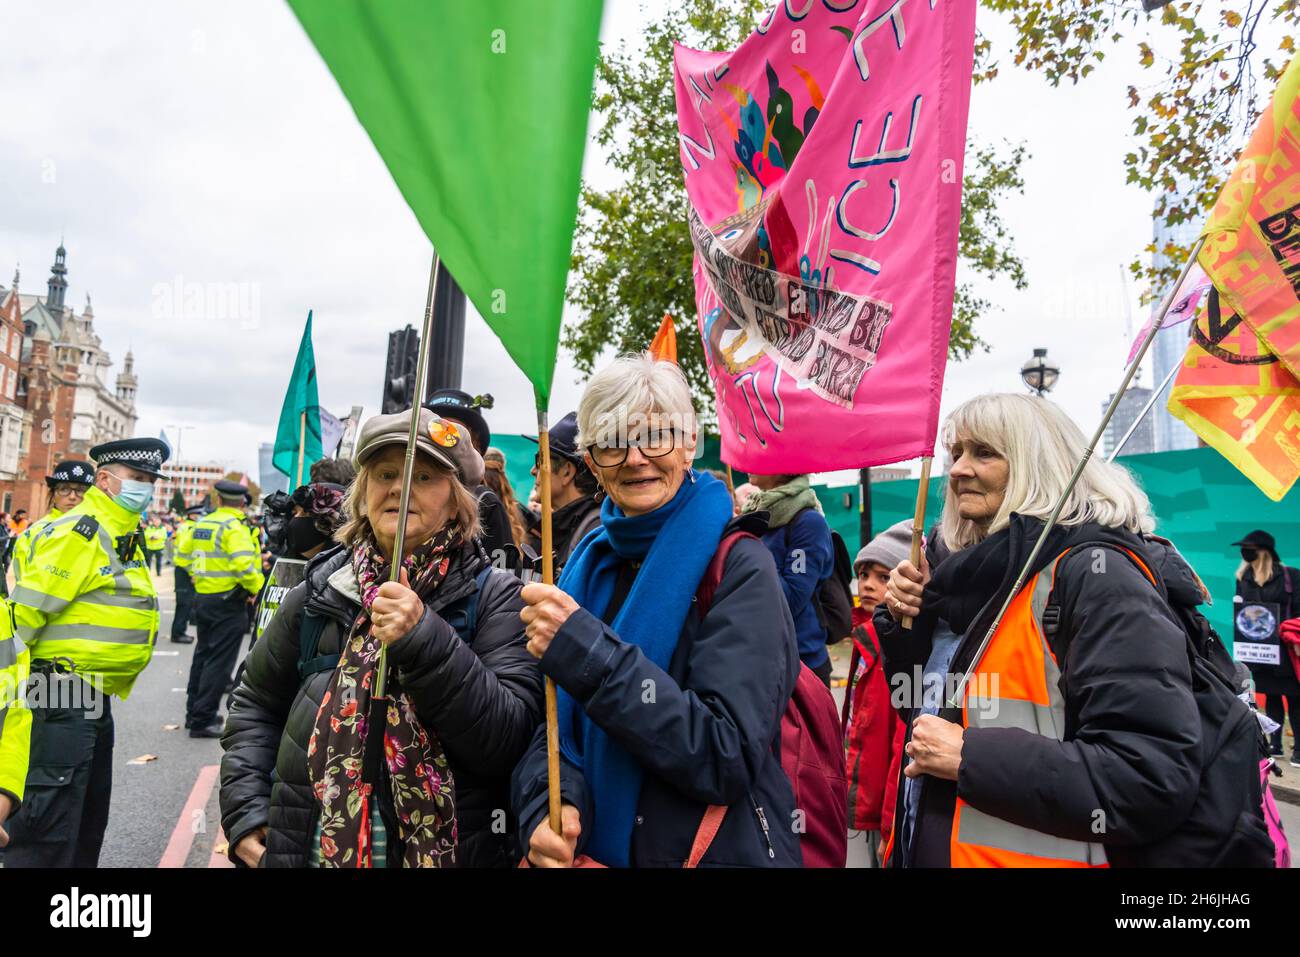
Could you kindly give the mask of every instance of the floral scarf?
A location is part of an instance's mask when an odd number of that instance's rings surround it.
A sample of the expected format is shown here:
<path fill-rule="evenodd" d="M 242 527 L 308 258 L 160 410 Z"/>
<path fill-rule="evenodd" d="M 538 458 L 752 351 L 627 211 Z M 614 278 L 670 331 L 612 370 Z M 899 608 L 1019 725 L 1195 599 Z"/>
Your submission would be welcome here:
<path fill-rule="evenodd" d="M 388 579 L 388 564 L 369 535 L 354 547 L 352 558 L 363 606 L 341 651 L 340 660 L 319 709 L 308 747 L 308 774 L 320 809 L 320 863 L 322 867 L 371 867 L 372 785 L 361 780 L 372 688 L 378 666 L 380 642 L 370 637 L 370 608 L 381 584 Z M 422 725 L 409 698 L 400 688 L 395 671 L 389 670 L 384 752 L 400 838 L 404 844 L 403 867 L 438 867 L 454 865 L 457 836 L 452 772 L 436 734 Z M 444 580 L 459 536 L 451 523 L 403 561 L 412 589 L 425 601 Z"/>

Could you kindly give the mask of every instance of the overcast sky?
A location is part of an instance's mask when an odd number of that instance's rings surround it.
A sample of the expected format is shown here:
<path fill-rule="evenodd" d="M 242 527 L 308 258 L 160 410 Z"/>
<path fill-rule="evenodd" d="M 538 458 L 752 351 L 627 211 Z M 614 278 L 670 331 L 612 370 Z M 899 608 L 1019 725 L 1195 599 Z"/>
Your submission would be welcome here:
<path fill-rule="evenodd" d="M 431 247 L 326 68 L 285 4 L 271 0 L 230 0 L 224 3 L 69 0 L 0 0 L 0 281 L 8 285 L 15 263 L 21 263 L 23 289 L 42 293 L 60 235 L 68 251 L 69 300 L 79 311 L 90 292 L 98 331 L 116 364 L 131 347 L 140 381 L 138 435 L 181 434 L 184 459 L 211 459 L 255 473 L 258 442 L 271 440 L 307 309 L 313 309 L 321 403 L 341 416 L 355 403 L 378 410 L 388 331 L 421 321 Z M 1002 281 L 986 288 L 1000 310 L 982 319 L 978 331 L 994 348 L 948 368 L 943 410 L 986 390 L 1020 388 L 1018 369 L 1034 346 L 1045 346 L 1064 369 L 1055 397 L 1087 432 L 1096 427 L 1103 402 L 1119 382 L 1127 352 L 1126 303 L 1139 327 L 1138 289 L 1122 284 L 1120 267 L 1150 239 L 1152 198 L 1124 182 L 1123 155 L 1132 148 L 1124 90 L 1144 77 L 1134 53 L 1138 37 L 1108 49 L 1107 61 L 1079 87 L 1056 89 L 1009 66 L 972 95 L 971 134 L 1027 142 L 1026 193 L 1003 204 L 1031 285 L 1021 293 Z M 472 308 L 466 333 L 465 388 L 496 395 L 495 431 L 535 431 L 531 389 Z M 602 38 L 636 37 L 644 16 L 635 0 L 608 0 Z M 562 354 L 556 376 L 553 418 L 574 407 L 580 392 L 572 362 Z M 1008 31 L 981 8 L 980 28 L 1004 41 Z M 596 146 L 586 155 L 588 175 L 607 176 Z"/>

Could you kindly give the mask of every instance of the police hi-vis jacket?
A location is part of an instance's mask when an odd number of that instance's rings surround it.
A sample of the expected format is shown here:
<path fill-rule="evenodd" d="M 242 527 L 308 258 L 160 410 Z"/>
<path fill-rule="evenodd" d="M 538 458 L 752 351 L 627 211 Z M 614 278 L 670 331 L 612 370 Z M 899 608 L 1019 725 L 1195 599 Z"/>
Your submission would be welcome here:
<path fill-rule="evenodd" d="M 211 512 L 196 523 L 180 547 L 180 554 L 186 560 L 196 593 L 203 595 L 228 593 L 239 586 L 254 596 L 259 592 L 264 581 L 260 546 L 244 520 L 242 512 L 237 509 L 223 507 Z"/>
<path fill-rule="evenodd" d="M 145 545 L 148 550 L 155 551 L 161 550 L 165 547 L 167 536 L 167 529 L 161 526 L 154 526 L 150 525 L 143 528 L 143 532 L 145 539 Z"/>
<path fill-rule="evenodd" d="M 31 525 L 16 539 L 12 554 L 11 561 L 16 581 L 21 580 L 29 561 L 36 538 L 45 526 L 62 516 L 63 512 L 56 508 L 51 508 L 47 514 Z"/>
<path fill-rule="evenodd" d="M 188 569 L 190 562 L 190 556 L 187 549 L 187 542 L 196 522 L 187 518 L 178 525 L 174 533 L 173 550 L 173 564 L 175 568 Z"/>
<path fill-rule="evenodd" d="M 139 531 L 139 515 L 120 506 L 93 485 L 78 506 L 45 526 L 36 537 L 23 574 L 10 597 L 17 636 L 25 642 L 33 660 L 67 659 L 77 673 L 96 683 L 102 682 L 102 691 L 125 698 L 151 656 L 159 622 L 158 600 L 144 558 Z"/>
<path fill-rule="evenodd" d="M 23 688 L 29 675 L 30 654 L 25 643 L 14 635 L 10 609 L 6 606 L 0 617 L 0 793 L 6 794 L 17 804 L 21 803 L 28 770 L 32 713 L 20 700 Z"/>

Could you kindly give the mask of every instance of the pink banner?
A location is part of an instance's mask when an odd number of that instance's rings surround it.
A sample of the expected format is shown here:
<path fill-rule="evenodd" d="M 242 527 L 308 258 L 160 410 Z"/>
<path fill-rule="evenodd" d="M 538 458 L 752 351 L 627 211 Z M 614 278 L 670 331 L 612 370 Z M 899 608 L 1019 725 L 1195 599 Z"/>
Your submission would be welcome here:
<path fill-rule="evenodd" d="M 1175 297 L 1161 327 L 1161 331 L 1193 321 L 1197 314 L 1202 299 L 1213 285 L 1199 265 L 1194 265 L 1181 285 L 1174 293 Z M 1152 313 L 1137 336 L 1133 341 L 1125 365 L 1126 367 L 1132 363 L 1163 306 L 1164 296 L 1152 305 Z"/>
<path fill-rule="evenodd" d="M 770 474 L 868 467 L 933 454 L 952 312 L 975 19 L 975 0 L 783 0 L 738 50 L 717 54 L 676 48 L 676 98 L 695 259 L 698 322 L 717 398 L 723 460 L 742 470 Z"/>

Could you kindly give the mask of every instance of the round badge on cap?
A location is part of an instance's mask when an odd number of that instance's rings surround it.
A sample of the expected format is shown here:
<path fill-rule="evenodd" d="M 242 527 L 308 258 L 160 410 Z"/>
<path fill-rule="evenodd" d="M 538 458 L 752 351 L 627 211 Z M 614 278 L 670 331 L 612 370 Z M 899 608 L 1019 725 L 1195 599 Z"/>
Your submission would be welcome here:
<path fill-rule="evenodd" d="M 428 432 L 431 439 L 438 445 L 445 448 L 453 448 L 459 443 L 460 437 L 457 429 L 453 424 L 436 419 L 429 424 Z"/>

